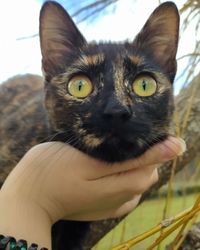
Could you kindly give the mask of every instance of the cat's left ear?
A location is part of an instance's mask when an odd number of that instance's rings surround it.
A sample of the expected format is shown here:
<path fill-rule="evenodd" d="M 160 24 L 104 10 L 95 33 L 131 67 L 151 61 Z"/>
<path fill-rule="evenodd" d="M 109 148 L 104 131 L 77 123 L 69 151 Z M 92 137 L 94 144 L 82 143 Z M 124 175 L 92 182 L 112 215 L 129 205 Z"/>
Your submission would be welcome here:
<path fill-rule="evenodd" d="M 141 31 L 137 36 L 134 42 L 137 48 L 142 51 L 145 52 L 148 57 L 156 62 L 166 74 L 168 74 L 169 78 L 173 81 L 176 73 L 176 56 L 178 43 L 179 31 L 179 15 L 178 10 L 176 6 L 173 2 L 165 2 L 158 7 L 152 14 L 149 18 Z"/>
<path fill-rule="evenodd" d="M 77 54 L 86 43 L 86 41 L 76 26 L 71 18 L 62 6 L 56 2 L 52 1 L 46 1 L 42 7 L 40 14 L 40 41 L 42 56 L 42 65 L 46 76 L 53 76 L 57 74 L 65 68 L 65 64 L 67 60 L 70 60 L 70 58 Z"/>

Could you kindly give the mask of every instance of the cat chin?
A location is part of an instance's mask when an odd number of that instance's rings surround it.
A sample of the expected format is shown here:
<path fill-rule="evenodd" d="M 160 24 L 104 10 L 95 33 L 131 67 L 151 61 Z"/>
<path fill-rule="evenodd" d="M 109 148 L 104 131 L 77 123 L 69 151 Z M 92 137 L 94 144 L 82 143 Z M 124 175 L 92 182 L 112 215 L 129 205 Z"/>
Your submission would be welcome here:
<path fill-rule="evenodd" d="M 121 149 L 121 148 L 116 150 L 112 149 L 111 150 L 98 147 L 98 148 L 85 152 L 86 153 L 93 157 L 98 159 L 99 160 L 104 161 L 109 163 L 122 162 L 127 160 L 136 158 L 141 155 L 148 149 L 147 147 L 145 148 L 134 150 L 134 147 L 133 147 L 128 150 Z"/>
<path fill-rule="evenodd" d="M 125 141 L 119 141 L 115 138 L 113 138 L 113 140 L 106 141 L 97 147 L 95 148 L 80 148 L 80 150 L 86 153 L 91 156 L 100 160 L 105 161 L 110 163 L 121 162 L 139 157 L 140 156 L 144 153 L 150 148 L 154 145 L 160 142 L 165 140 L 167 138 L 167 134 L 158 137 L 150 142 L 146 143 L 145 143 L 139 139 L 134 141 L 135 142 Z"/>

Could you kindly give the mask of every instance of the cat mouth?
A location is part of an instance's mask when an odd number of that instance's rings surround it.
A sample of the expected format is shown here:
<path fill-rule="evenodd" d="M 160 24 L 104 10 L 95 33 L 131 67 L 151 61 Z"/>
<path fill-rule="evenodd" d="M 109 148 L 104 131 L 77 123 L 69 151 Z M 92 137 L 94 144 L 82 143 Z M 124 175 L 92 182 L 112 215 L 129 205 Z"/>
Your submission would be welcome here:
<path fill-rule="evenodd" d="M 128 150 L 126 151 L 134 150 L 135 147 L 138 147 L 137 143 L 137 139 L 127 135 L 120 135 L 116 133 L 110 133 L 101 144 L 101 145 L 98 146 L 102 149 L 106 148 L 106 150 L 111 151 L 115 150 L 117 153 L 117 151 L 121 151 Z"/>
<path fill-rule="evenodd" d="M 107 137 L 106 142 L 110 144 L 113 144 L 113 146 L 116 145 L 123 143 L 126 143 L 130 141 L 126 139 L 118 136 L 116 135 L 111 135 Z"/>
<path fill-rule="evenodd" d="M 104 161 L 113 163 L 114 162 L 118 162 L 137 157 L 137 156 L 142 154 L 146 149 L 142 148 L 142 149 L 138 147 L 137 143 L 135 141 L 134 143 L 121 138 L 117 136 L 110 136 L 105 139 L 101 144 L 94 148 L 90 148 L 90 149 L 86 151 L 92 156 L 99 159 Z"/>
<path fill-rule="evenodd" d="M 124 134 L 120 133 L 121 134 L 117 133 L 113 132 L 114 133 L 111 133 L 107 136 L 106 141 L 110 143 L 110 144 L 117 145 L 122 144 L 120 143 L 126 144 L 130 144 L 134 145 L 136 143 L 137 139 L 131 135 L 132 136 Z"/>

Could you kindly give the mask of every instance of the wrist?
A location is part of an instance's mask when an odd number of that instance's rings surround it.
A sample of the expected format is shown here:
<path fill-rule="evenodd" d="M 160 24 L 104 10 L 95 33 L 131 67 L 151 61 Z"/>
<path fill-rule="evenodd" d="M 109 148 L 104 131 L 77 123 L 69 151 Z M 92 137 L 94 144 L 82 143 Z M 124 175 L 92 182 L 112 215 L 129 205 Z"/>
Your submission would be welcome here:
<path fill-rule="evenodd" d="M 0 191 L 0 234 L 12 236 L 16 238 L 17 240 L 22 239 L 26 240 L 29 244 L 34 243 L 38 244 L 39 248 L 44 247 L 51 249 L 51 222 L 47 214 L 38 204 L 24 198 L 19 195 L 14 195 L 14 197 L 11 193 Z"/>

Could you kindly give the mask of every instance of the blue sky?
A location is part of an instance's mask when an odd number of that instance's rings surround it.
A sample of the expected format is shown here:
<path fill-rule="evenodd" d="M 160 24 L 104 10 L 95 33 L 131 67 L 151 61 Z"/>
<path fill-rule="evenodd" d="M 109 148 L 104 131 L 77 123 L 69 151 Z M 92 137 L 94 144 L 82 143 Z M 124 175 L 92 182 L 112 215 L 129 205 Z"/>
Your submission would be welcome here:
<path fill-rule="evenodd" d="M 0 19 L 0 28 L 1 32 L 0 49 L 0 83 L 11 77 L 18 74 L 32 73 L 41 75 L 41 56 L 38 36 L 28 39 L 21 39 L 19 38 L 30 36 L 38 33 L 38 25 L 39 13 L 43 0 L 1 0 Z M 127 39 L 132 40 L 142 27 L 148 17 L 158 4 L 158 0 L 120 0 L 117 4 L 114 12 L 108 12 L 108 15 L 102 16 L 97 19 L 93 22 L 88 22 L 80 23 L 78 26 L 81 31 L 88 40 L 108 40 L 121 41 Z M 194 25 L 190 25 L 189 29 L 183 34 L 182 33 L 177 58 L 192 52 L 195 44 Z M 178 76 L 182 73 L 187 62 L 187 58 L 179 61 L 179 68 L 177 76 Z M 72 1 L 57 1 L 68 3 L 64 5 L 72 14 L 73 10 L 72 5 L 71 6 Z M 184 77 L 176 83 L 176 93 L 180 89 L 180 85 L 184 83 Z M 174 2 L 181 8 L 185 0 L 176 0 Z M 82 1 L 75 0 L 73 3 L 78 3 Z"/>

